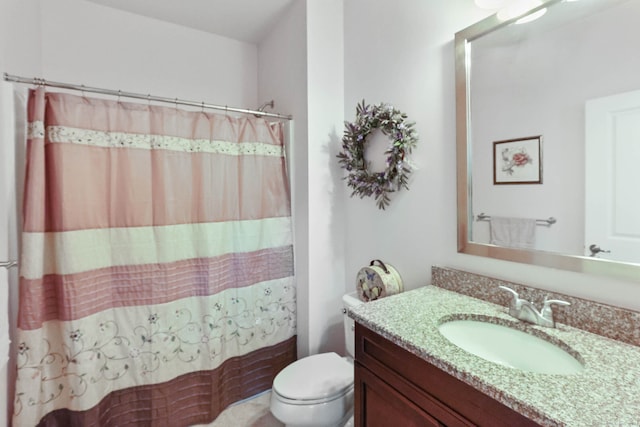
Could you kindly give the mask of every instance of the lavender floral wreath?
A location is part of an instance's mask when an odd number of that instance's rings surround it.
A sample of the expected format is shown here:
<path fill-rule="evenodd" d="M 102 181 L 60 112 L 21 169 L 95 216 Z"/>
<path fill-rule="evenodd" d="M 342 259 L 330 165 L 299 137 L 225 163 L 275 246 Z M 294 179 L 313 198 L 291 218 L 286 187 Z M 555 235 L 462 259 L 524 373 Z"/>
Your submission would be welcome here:
<path fill-rule="evenodd" d="M 345 122 L 345 129 L 342 141 L 342 151 L 337 155 L 341 168 L 348 170 L 347 185 L 353 189 L 351 196 L 358 195 L 361 199 L 365 196 L 374 196 L 378 208 L 384 210 L 390 203 L 389 194 L 403 188 L 408 189 L 408 178 L 412 169 L 406 157 L 417 143 L 417 133 L 413 128 L 415 123 L 406 121 L 407 115 L 388 104 L 381 103 L 373 106 L 366 105 L 364 99 L 356 108 L 356 122 Z M 385 151 L 387 168 L 381 172 L 372 172 L 368 170 L 369 164 L 364 157 L 364 149 L 369 135 L 377 128 L 390 139 L 390 144 Z"/>

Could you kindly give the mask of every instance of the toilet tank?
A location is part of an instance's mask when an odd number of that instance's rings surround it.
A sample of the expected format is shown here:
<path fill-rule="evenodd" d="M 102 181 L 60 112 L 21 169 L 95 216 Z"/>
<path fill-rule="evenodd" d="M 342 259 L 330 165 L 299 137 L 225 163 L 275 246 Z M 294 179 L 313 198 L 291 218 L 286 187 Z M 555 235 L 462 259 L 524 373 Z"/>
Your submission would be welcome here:
<path fill-rule="evenodd" d="M 357 292 L 352 292 L 343 296 L 343 318 L 345 337 L 345 342 L 347 355 L 353 358 L 355 357 L 355 321 L 347 315 L 348 309 L 364 303 L 363 301 L 359 299 Z"/>

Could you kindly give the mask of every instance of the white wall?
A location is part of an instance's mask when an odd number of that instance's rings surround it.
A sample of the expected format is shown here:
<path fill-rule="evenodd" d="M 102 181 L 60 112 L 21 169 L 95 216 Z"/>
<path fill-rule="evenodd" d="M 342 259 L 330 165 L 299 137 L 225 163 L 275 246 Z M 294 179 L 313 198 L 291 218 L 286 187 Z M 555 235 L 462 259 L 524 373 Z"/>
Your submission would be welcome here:
<path fill-rule="evenodd" d="M 262 102 L 275 99 L 275 110 L 293 115 L 292 134 L 289 139 L 288 162 L 291 187 L 294 230 L 295 269 L 297 282 L 298 317 L 297 321 L 298 341 L 298 356 L 302 357 L 309 354 L 309 282 L 309 237 L 308 142 L 307 50 L 307 12 L 306 1 L 298 0 L 291 5 L 269 34 L 258 46 L 258 99 Z"/>
<path fill-rule="evenodd" d="M 277 99 L 278 109 L 294 114 L 293 129 L 294 136 L 290 149 L 290 158 L 296 249 L 296 271 L 298 295 L 298 357 L 325 351 L 344 353 L 341 295 L 350 290 L 344 283 L 344 220 L 343 188 L 336 183 L 339 172 L 335 159 L 343 124 L 344 75 L 343 54 L 344 39 L 342 29 L 343 0 L 296 0 L 266 38 L 259 45 L 259 99 Z"/>
<path fill-rule="evenodd" d="M 293 160 L 291 167 L 296 249 L 296 271 L 298 295 L 298 357 L 325 351 L 344 352 L 342 313 L 342 295 L 349 290 L 344 281 L 344 210 L 342 185 L 336 185 L 338 170 L 335 158 L 343 124 L 344 81 L 342 16 L 343 0 L 296 0 L 268 37 L 259 44 L 259 91 L 261 99 L 276 99 L 280 109 L 294 114 L 294 136 L 291 149 Z"/>
<path fill-rule="evenodd" d="M 308 280 L 309 322 L 308 352 L 312 354 L 321 351 L 334 351 L 342 353 L 344 349 L 342 307 L 342 297 L 345 292 L 343 277 L 345 255 L 342 240 L 344 234 L 343 187 L 335 182 L 338 170 L 335 159 L 336 149 L 342 131 L 344 114 L 343 103 L 345 87 L 343 49 L 344 44 L 343 25 L 343 0 L 307 0 L 307 19 L 308 139 L 309 249 L 309 276 Z"/>
<path fill-rule="evenodd" d="M 361 267 L 378 258 L 395 266 L 403 278 L 407 289 L 415 288 L 430 282 L 430 265 L 446 263 L 456 251 L 455 160 L 455 127 L 453 34 L 483 16 L 470 0 L 453 0 L 445 2 L 433 0 L 350 0 L 345 3 L 345 120 L 355 120 L 355 105 L 364 98 L 369 103 L 388 102 L 408 114 L 408 120 L 415 121 L 419 139 L 418 147 L 409 158 L 419 167 L 411 176 L 408 192 L 404 190 L 392 195 L 391 205 L 383 211 L 377 209 L 372 199 L 349 198 L 344 201 L 346 208 L 346 275 L 344 280 L 348 287 L 355 289 L 355 275 Z"/>
<path fill-rule="evenodd" d="M 257 46 L 176 25 L 155 20 L 80 0 L 48 0 L 42 2 L 42 53 L 43 75 L 47 79 L 163 96 L 240 107 L 257 108 Z"/>
<path fill-rule="evenodd" d="M 40 27 L 40 1 L 0 0 L 0 72 L 37 76 L 41 73 Z M 11 84 L 0 82 L 0 207 L 0 254 L 0 261 L 16 260 L 18 252 L 17 208 L 20 204 L 16 194 L 16 175 L 23 171 L 14 160 L 22 155 L 20 148 L 16 146 L 13 122 L 14 118 L 13 111 L 14 96 Z M 12 359 L 7 363 L 6 358 L 10 352 L 4 333 L 15 328 L 15 312 L 17 305 L 17 283 L 18 279 L 17 268 L 8 271 L 0 268 L 0 426 L 8 425 L 8 411 L 13 401 L 14 364 Z"/>

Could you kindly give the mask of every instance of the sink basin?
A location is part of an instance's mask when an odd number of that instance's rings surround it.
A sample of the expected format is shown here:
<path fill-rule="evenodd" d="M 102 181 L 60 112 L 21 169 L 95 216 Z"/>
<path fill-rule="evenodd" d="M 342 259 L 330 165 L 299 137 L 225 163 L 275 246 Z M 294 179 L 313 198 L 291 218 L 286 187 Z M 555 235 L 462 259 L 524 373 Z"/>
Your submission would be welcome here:
<path fill-rule="evenodd" d="M 555 344 L 546 340 L 522 331 L 503 325 L 477 320 L 453 320 L 442 323 L 439 327 L 440 333 L 452 343 L 466 351 L 491 362 L 524 371 L 549 374 L 570 374 L 579 372 L 584 369 L 584 365 L 567 351 Z"/>

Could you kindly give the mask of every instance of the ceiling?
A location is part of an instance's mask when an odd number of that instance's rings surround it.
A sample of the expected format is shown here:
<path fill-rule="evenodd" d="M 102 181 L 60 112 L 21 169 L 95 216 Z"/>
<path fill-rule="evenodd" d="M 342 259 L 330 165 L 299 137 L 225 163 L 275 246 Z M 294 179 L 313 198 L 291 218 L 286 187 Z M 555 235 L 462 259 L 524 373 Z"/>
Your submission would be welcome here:
<path fill-rule="evenodd" d="M 294 0 L 138 0 L 87 0 L 95 3 L 129 12 L 231 38 L 245 42 L 257 44 L 270 30 L 287 8 Z"/>

